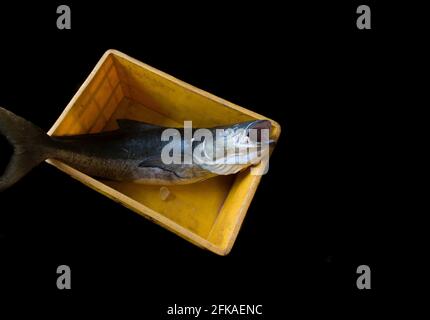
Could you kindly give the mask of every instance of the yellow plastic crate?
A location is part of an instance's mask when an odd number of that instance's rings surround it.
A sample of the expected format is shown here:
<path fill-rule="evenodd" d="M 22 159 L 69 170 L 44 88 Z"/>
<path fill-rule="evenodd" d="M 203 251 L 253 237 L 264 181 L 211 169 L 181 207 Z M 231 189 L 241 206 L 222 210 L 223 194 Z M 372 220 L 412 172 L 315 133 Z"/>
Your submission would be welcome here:
<path fill-rule="evenodd" d="M 115 50 L 108 50 L 103 56 L 50 130 L 49 135 L 67 135 L 98 132 L 117 129 L 116 119 L 121 118 L 133 119 L 165 126 L 182 126 L 184 120 L 193 120 L 193 127 L 210 127 L 257 119 L 268 119 L 263 116 L 231 103 L 188 84 Z M 256 175 L 251 175 L 249 169 L 234 176 L 220 176 L 194 184 L 168 187 L 171 193 L 167 200 L 162 200 L 160 196 L 160 187 L 129 183 L 100 180 L 86 175 L 59 161 L 49 159 L 48 162 L 81 182 L 184 238 L 194 244 L 223 256 L 230 252 L 261 177 Z M 269 118 L 273 126 L 271 138 L 277 140 L 280 133 L 280 125 Z"/>

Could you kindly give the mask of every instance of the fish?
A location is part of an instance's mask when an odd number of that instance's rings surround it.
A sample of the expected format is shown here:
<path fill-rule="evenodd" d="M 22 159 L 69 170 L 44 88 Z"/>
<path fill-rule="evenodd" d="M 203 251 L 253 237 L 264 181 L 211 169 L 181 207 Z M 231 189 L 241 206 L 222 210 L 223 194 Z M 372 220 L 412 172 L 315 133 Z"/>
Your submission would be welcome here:
<path fill-rule="evenodd" d="M 17 182 L 35 167 L 47 159 L 56 159 L 90 176 L 109 180 L 133 182 L 154 185 L 174 185 L 196 183 L 220 175 L 234 174 L 261 161 L 261 152 L 258 156 L 257 149 L 266 144 L 271 146 L 275 141 L 269 140 L 263 143 L 261 136 L 263 129 L 271 130 L 270 120 L 254 120 L 206 129 L 215 137 L 211 144 L 205 136 L 201 139 L 185 139 L 185 128 L 174 128 L 181 138 L 166 140 L 163 135 L 168 128 L 131 119 L 117 119 L 118 129 L 96 133 L 62 136 L 50 136 L 37 126 L 0 106 L 0 132 L 13 147 L 13 154 L 0 180 L 0 191 L 7 189 Z M 182 151 L 192 150 L 192 162 L 181 161 L 169 163 L 163 160 L 162 155 L 167 147 Z M 222 153 L 220 159 L 213 159 L 214 151 Z M 257 130 L 257 139 L 250 136 L 251 129 Z M 239 162 L 227 161 L 233 159 L 241 158 Z M 192 128 L 193 136 L 199 128 Z M 214 146 L 213 151 L 209 150 L 208 146 Z"/>

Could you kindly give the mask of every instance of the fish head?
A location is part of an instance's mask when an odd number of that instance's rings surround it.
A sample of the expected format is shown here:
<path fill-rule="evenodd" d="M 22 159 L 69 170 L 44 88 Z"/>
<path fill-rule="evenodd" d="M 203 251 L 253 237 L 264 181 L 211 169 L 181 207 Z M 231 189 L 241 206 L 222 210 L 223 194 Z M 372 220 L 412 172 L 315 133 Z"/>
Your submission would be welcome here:
<path fill-rule="evenodd" d="M 193 155 L 194 161 L 202 167 L 214 173 L 221 175 L 226 175 L 236 173 L 252 165 L 258 164 L 264 157 L 268 157 L 270 145 L 274 143 L 270 138 L 271 122 L 268 120 L 254 120 L 252 121 L 244 122 L 226 126 L 214 128 L 215 141 L 212 143 L 205 143 L 205 141 L 198 146 Z"/>

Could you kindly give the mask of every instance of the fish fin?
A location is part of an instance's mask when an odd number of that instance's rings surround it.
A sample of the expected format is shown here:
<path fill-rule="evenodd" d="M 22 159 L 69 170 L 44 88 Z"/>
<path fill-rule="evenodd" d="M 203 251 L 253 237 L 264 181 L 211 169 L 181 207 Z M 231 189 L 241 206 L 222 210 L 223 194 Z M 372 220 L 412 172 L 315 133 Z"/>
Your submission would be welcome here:
<path fill-rule="evenodd" d="M 34 167 L 50 156 L 48 150 L 50 143 L 50 138 L 43 130 L 22 118 L 5 109 L 0 107 L 0 134 L 4 136 L 14 149 L 13 154 L 2 176 L 0 176 L 0 191 L 3 191 L 18 181 Z"/>
<path fill-rule="evenodd" d="M 135 120 L 127 119 L 117 119 L 117 123 L 120 128 L 120 129 L 136 131 L 144 131 L 156 129 L 163 128 L 163 127 L 156 125 L 143 122 Z"/>
<path fill-rule="evenodd" d="M 138 167 L 143 168 L 158 168 L 172 173 L 179 178 L 182 178 L 175 170 L 168 165 L 167 165 L 163 163 L 158 159 L 154 158 L 149 158 L 139 163 Z"/>

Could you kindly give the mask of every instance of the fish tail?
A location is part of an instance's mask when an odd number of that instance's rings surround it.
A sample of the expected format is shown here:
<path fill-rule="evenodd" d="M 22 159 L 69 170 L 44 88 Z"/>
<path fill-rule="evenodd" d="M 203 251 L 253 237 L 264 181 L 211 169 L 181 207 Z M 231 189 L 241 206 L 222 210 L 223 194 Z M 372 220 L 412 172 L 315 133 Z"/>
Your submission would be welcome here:
<path fill-rule="evenodd" d="M 0 191 L 7 189 L 18 181 L 37 165 L 49 157 L 49 153 L 51 141 L 49 136 L 40 128 L 20 117 L 5 109 L 0 107 L 0 134 L 6 138 L 13 148 L 13 154 L 2 176 L 0 176 Z"/>

